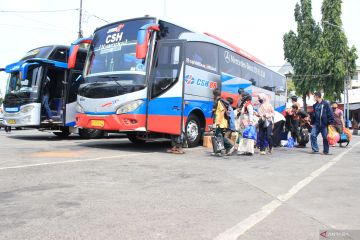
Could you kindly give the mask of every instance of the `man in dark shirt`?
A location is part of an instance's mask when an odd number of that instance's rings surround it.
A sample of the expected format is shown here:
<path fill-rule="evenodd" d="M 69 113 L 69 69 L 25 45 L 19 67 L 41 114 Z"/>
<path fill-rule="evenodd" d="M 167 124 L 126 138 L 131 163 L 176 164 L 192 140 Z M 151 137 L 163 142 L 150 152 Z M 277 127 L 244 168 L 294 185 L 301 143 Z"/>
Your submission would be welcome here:
<path fill-rule="evenodd" d="M 328 128 L 329 125 L 334 123 L 333 114 L 332 110 L 329 103 L 323 99 L 322 100 L 321 93 L 319 92 L 315 92 L 314 97 L 314 98 L 316 102 L 313 106 L 314 114 L 311 123 L 312 123 L 311 140 L 312 152 L 314 153 L 318 153 L 319 149 L 317 141 L 317 136 L 321 133 L 323 140 L 323 153 L 325 154 L 329 154 L 329 144 L 327 140 Z"/>

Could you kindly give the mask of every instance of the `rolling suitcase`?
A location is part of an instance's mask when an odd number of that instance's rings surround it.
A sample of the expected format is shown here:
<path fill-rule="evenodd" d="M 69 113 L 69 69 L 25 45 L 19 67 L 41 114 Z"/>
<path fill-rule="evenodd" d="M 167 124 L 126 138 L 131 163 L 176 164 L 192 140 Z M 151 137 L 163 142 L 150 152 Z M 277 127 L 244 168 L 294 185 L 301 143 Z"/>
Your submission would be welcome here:
<path fill-rule="evenodd" d="M 215 131 L 214 135 L 211 137 L 213 150 L 214 153 L 221 153 L 225 150 L 224 139 L 224 138 L 222 134 L 221 129 L 216 128 Z"/>

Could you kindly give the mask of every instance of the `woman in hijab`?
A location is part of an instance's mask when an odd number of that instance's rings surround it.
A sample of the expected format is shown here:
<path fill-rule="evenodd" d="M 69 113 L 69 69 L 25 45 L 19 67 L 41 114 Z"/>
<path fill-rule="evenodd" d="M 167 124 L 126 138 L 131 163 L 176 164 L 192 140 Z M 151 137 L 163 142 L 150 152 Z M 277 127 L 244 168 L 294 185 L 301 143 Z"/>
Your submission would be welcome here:
<path fill-rule="evenodd" d="M 240 101 L 239 108 L 238 110 L 240 115 L 239 118 L 239 138 L 240 138 L 238 150 L 238 155 L 253 155 L 254 153 L 254 146 L 255 142 L 253 139 L 249 139 L 241 138 L 245 129 L 247 127 L 253 124 L 253 119 L 254 109 L 252 103 L 252 98 L 250 94 L 246 92 L 244 92 Z"/>
<path fill-rule="evenodd" d="M 257 116 L 260 118 L 259 121 L 259 127 L 260 149 L 260 153 L 261 155 L 265 155 L 265 137 L 269 145 L 269 153 L 271 153 L 273 148 L 272 135 L 273 119 L 274 113 L 274 109 L 270 102 L 269 98 L 266 94 L 262 93 L 261 92 L 258 96 L 258 100 L 260 104 L 258 110 Z"/>

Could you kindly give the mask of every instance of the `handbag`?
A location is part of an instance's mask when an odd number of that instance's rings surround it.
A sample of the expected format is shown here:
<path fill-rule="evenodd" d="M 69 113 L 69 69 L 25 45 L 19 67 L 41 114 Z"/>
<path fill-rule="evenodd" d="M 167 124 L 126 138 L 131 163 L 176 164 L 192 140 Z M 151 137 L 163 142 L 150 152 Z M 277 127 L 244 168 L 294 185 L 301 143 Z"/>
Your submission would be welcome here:
<path fill-rule="evenodd" d="M 250 125 L 246 127 L 243 132 L 243 138 L 248 139 L 250 139 L 255 140 L 257 136 L 255 135 L 257 135 L 255 126 L 251 125 Z"/>

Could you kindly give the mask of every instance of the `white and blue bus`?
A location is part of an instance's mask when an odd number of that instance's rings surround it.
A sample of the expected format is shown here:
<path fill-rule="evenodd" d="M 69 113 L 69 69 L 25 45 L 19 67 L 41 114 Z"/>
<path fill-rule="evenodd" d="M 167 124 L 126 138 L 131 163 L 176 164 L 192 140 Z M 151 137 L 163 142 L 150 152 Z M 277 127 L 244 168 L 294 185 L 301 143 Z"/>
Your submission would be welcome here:
<path fill-rule="evenodd" d="M 238 89 L 242 88 L 252 93 L 255 98 L 259 92 L 263 92 L 269 95 L 276 109 L 281 112 L 285 107 L 286 97 L 286 85 L 284 76 L 270 70 L 250 55 L 223 40 L 209 34 L 196 33 L 166 21 L 150 17 L 145 17 L 116 22 L 96 29 L 92 38 L 80 39 L 73 43 L 70 58 L 74 61 L 78 44 L 85 43 L 90 43 L 83 74 L 85 82 L 79 87 L 76 121 L 77 127 L 109 131 L 124 132 L 132 142 L 138 142 L 154 135 L 179 135 L 182 131 L 187 135 L 189 146 L 196 146 L 199 142 L 203 133 L 212 122 L 213 90 L 217 88 L 221 89 L 223 97 L 232 97 L 235 105 L 238 100 Z"/>
<path fill-rule="evenodd" d="M 51 45 L 34 49 L 26 53 L 26 55 L 17 62 L 7 66 L 3 70 L 9 75 L 3 104 L 4 108 L 4 124 L 13 127 L 30 127 L 53 132 L 56 136 L 65 137 L 72 133 L 79 132 L 75 128 L 75 112 L 77 92 L 81 82 L 81 76 L 86 56 L 86 50 L 80 49 L 77 61 L 74 65 L 73 69 L 68 69 L 69 46 L 55 45 Z M 49 86 L 50 102 L 49 106 L 53 116 L 53 121 L 45 121 L 46 116 L 42 102 L 42 98 L 44 93 L 42 88 L 43 84 L 46 79 L 50 79 Z M 103 132 L 98 130 L 88 130 L 82 129 L 79 133 L 82 137 L 89 138 L 102 136 Z"/>

